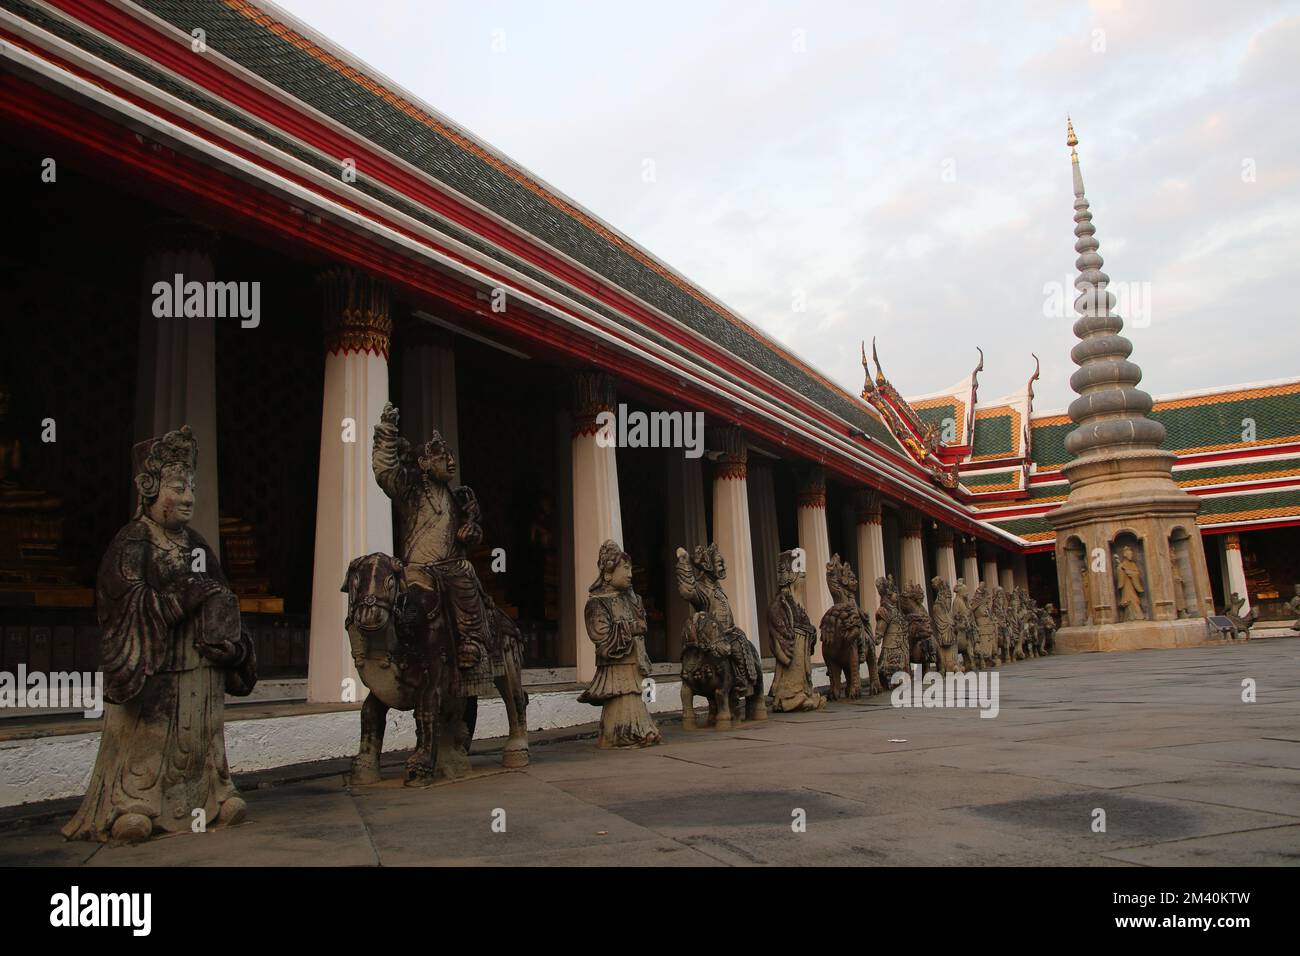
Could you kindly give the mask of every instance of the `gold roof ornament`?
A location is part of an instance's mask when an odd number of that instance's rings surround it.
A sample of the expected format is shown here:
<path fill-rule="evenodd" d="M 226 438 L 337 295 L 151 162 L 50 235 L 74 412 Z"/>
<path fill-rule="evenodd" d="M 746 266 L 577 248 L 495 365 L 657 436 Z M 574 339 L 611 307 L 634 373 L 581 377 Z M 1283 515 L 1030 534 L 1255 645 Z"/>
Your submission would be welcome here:
<path fill-rule="evenodd" d="M 1074 148 L 1078 145 L 1078 140 L 1072 125 L 1072 121 L 1067 113 L 1067 138 L 1066 145 L 1070 147 L 1072 151 L 1071 154 L 1072 160 L 1077 162 L 1077 152 Z"/>

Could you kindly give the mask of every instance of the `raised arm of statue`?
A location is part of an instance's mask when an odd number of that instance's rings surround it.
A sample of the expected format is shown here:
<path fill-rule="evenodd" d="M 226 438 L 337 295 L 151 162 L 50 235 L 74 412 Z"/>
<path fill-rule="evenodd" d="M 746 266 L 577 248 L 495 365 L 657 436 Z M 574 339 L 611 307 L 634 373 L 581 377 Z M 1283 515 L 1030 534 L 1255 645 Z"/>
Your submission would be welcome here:
<path fill-rule="evenodd" d="M 708 601 L 707 596 L 703 594 L 698 585 L 695 574 L 695 570 L 688 553 L 682 548 L 678 548 L 675 574 L 679 595 L 691 605 L 696 611 L 708 610 Z"/>
<path fill-rule="evenodd" d="M 468 486 L 461 486 L 453 492 L 456 501 L 460 508 L 462 518 L 462 522 L 456 533 L 457 538 L 461 543 L 471 546 L 479 544 L 483 537 L 483 531 L 481 523 L 481 510 L 475 494 Z"/>
<path fill-rule="evenodd" d="M 398 433 L 398 410 L 387 402 L 374 429 L 372 455 L 372 466 L 377 484 L 390 499 L 403 498 L 416 480 L 413 467 L 405 460 L 408 444 Z"/>

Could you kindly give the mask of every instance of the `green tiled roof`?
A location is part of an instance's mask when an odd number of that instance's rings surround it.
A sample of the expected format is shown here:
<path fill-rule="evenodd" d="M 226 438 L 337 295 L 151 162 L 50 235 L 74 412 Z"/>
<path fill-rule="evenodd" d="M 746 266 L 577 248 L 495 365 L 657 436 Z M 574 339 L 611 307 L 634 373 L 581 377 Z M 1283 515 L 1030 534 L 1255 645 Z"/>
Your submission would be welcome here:
<path fill-rule="evenodd" d="M 1247 397 L 1225 401 L 1206 402 L 1174 408 L 1157 408 L 1150 416 L 1165 425 L 1167 432 L 1165 447 L 1174 450 L 1239 444 L 1247 440 L 1247 429 L 1253 421 L 1254 441 L 1266 442 L 1293 437 L 1300 433 L 1300 390 Z"/>
<path fill-rule="evenodd" d="M 1004 415 L 997 415 L 980 418 L 976 417 L 974 428 L 974 439 L 971 456 L 978 457 L 989 455 L 1009 455 L 1013 453 L 1015 444 L 1012 428 L 1013 417 L 1009 411 Z"/>
<path fill-rule="evenodd" d="M 1207 517 L 1247 514 L 1252 512 L 1281 511 L 1300 516 L 1300 489 L 1291 488 L 1272 492 L 1262 492 L 1238 495 L 1228 495 L 1220 497 L 1202 497 L 1201 519 L 1203 524 Z M 1269 515 L 1261 514 L 1257 517 L 1276 517 L 1281 515 Z"/>
<path fill-rule="evenodd" d="M 1056 467 L 1067 463 L 1070 457 L 1064 446 L 1064 438 L 1074 426 L 1072 422 L 1062 424 L 1046 425 L 1032 425 L 1031 444 L 1031 458 L 1039 467 Z"/>
<path fill-rule="evenodd" d="M 991 485 L 1005 485 L 1018 480 L 1020 469 L 1014 468 L 1007 470 L 983 473 L 966 476 L 962 475 L 962 484 L 972 489 L 977 489 Z"/>
<path fill-rule="evenodd" d="M 1051 526 L 1044 517 L 1040 516 L 1002 519 L 990 522 L 1010 533 L 1024 537 L 1028 535 L 1054 531 Z"/>

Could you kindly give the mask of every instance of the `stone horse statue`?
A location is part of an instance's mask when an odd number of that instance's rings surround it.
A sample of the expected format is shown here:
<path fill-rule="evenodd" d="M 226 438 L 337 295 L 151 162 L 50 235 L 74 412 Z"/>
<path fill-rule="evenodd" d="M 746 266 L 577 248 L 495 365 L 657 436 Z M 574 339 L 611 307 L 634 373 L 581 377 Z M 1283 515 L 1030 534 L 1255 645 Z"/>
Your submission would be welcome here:
<path fill-rule="evenodd" d="M 683 729 L 689 731 L 698 729 L 694 712 L 694 697 L 704 696 L 709 702 L 708 725 L 721 729 L 729 729 L 734 721 L 766 719 L 761 663 L 757 651 L 747 639 L 743 642 L 744 652 L 748 655 L 751 673 L 758 675 L 757 681 L 738 674 L 732 659 L 732 652 L 722 627 L 716 617 L 706 612 L 697 612 L 687 620 L 684 630 L 681 666 L 681 696 Z"/>
<path fill-rule="evenodd" d="M 378 783 L 387 712 L 391 709 L 414 711 L 417 745 L 407 763 L 405 785 L 427 788 L 437 777 L 458 778 L 469 770 L 468 752 L 477 721 L 477 697 L 461 697 L 456 693 L 455 646 L 448 600 L 441 586 L 434 590 L 436 606 L 421 608 L 408 601 L 403 561 L 385 554 L 374 552 L 351 561 L 342 590 L 348 594 L 347 630 L 357 673 L 370 692 L 362 706 L 360 749 L 352 764 L 352 781 L 359 784 Z M 501 764 L 510 769 L 529 764 L 526 722 L 527 696 L 522 687 L 522 642 L 517 626 L 484 595 L 493 637 L 489 652 L 503 664 L 501 677 L 494 680 L 505 706 L 510 731 Z"/>
<path fill-rule="evenodd" d="M 869 666 L 870 685 L 868 695 L 881 693 L 873 636 L 869 618 L 861 611 L 856 599 L 858 580 L 851 566 L 836 554 L 826 566 L 827 582 L 834 603 L 825 613 L 820 623 L 824 657 L 830 682 L 829 699 L 835 700 L 845 697 L 853 699 L 861 697 L 860 665 L 865 661 Z"/>

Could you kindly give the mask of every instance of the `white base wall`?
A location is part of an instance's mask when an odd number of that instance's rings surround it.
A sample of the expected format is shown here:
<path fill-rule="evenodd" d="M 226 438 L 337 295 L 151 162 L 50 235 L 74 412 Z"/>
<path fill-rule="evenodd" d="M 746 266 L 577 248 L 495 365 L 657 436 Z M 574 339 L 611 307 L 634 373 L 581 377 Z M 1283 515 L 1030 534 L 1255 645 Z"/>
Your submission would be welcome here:
<path fill-rule="evenodd" d="M 253 719 L 227 719 L 225 731 L 227 754 L 232 773 L 244 773 L 327 759 L 354 756 L 358 747 L 360 728 L 359 710 Z M 98 751 L 99 731 L 0 742 L 0 806 L 10 806 L 84 794 Z M 527 728 L 531 731 L 553 730 L 598 722 L 600 709 L 577 701 L 577 690 L 530 693 Z M 475 740 L 506 736 L 509 727 L 501 699 L 491 698 L 480 701 Z M 384 751 L 406 750 L 415 747 L 414 723 L 410 712 L 389 711 Z M 669 679 L 657 683 L 655 700 L 648 705 L 653 714 L 680 712 L 680 679 Z M 825 667 L 814 667 L 814 683 L 820 687 L 827 682 Z M 536 749 L 532 758 L 545 760 L 545 748 Z M 770 688 L 773 673 L 765 673 L 765 688 Z M 696 698 L 697 709 L 704 706 L 704 698 Z"/>

